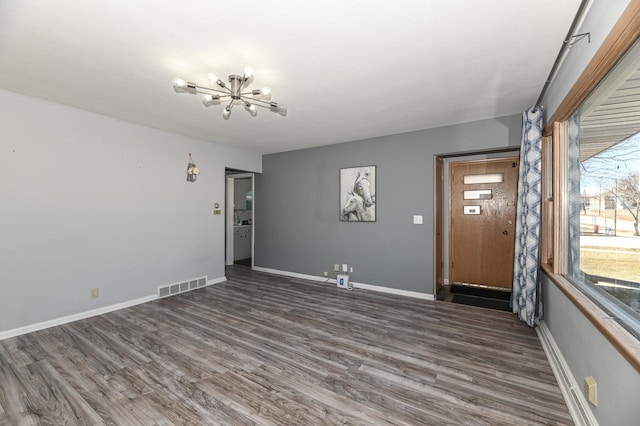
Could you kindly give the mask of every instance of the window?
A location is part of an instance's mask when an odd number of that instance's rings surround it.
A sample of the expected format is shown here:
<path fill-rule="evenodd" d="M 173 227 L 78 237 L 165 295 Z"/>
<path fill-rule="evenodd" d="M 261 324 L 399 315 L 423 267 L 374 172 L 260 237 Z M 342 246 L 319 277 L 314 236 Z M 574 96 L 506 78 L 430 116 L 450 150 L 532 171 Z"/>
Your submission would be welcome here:
<path fill-rule="evenodd" d="M 574 284 L 640 340 L 640 86 L 640 43 L 636 43 L 592 93 L 568 121 L 567 216 L 567 246 L 566 273 Z"/>

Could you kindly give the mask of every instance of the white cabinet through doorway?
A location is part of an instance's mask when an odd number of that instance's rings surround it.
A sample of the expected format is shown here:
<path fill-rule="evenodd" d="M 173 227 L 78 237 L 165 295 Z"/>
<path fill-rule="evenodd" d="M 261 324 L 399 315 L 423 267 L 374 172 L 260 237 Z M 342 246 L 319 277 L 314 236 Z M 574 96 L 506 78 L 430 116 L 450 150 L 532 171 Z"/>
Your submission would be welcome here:
<path fill-rule="evenodd" d="M 234 260 L 245 259 L 251 257 L 251 242 L 252 230 L 251 226 L 235 226 L 234 229 Z"/>

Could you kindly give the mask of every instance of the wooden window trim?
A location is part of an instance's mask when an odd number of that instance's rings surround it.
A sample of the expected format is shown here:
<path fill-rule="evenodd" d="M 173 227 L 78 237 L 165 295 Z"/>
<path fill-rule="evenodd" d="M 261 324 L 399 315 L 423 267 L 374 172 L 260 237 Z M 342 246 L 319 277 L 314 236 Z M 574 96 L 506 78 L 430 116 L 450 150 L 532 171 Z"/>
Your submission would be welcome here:
<path fill-rule="evenodd" d="M 553 260 L 555 256 L 553 249 L 554 238 L 553 237 L 554 224 L 553 213 L 553 188 L 551 188 L 551 197 L 548 196 L 550 187 L 553 181 L 550 171 L 553 167 L 553 161 L 549 164 L 550 155 L 553 151 L 552 147 L 553 141 L 551 136 L 543 137 L 542 146 L 542 171 L 543 175 L 542 184 L 542 210 L 541 214 L 542 220 L 542 234 L 541 257 L 543 263 L 548 263 L 553 264 Z"/>
<path fill-rule="evenodd" d="M 565 195 L 568 189 L 567 169 L 568 147 L 568 126 L 566 121 L 561 123 L 558 122 L 554 123 L 553 166 L 553 190 L 554 194 L 553 229 L 553 273 L 560 274 L 567 270 L 567 266 L 568 258 L 564 255 L 569 248 L 563 230 L 568 229 L 568 203 Z"/>
<path fill-rule="evenodd" d="M 563 276 L 554 273 L 551 265 L 543 264 L 542 269 L 549 278 L 603 335 L 624 357 L 632 365 L 640 372 L 640 341 L 634 337 L 616 321 L 585 295 L 577 289 L 575 285 L 573 284 Z"/>
<path fill-rule="evenodd" d="M 565 255 L 568 249 L 568 243 L 562 231 L 567 229 L 567 199 L 563 196 L 566 192 L 566 158 L 568 146 L 567 121 L 626 52 L 640 37 L 640 0 L 631 0 L 624 12 L 570 91 L 549 120 L 544 130 L 544 135 L 553 137 L 553 199 L 549 201 L 553 206 L 553 229 L 542 233 L 542 244 L 548 244 L 547 237 L 552 230 L 554 239 L 552 249 L 553 265 L 546 263 L 547 259 L 543 258 L 542 269 L 548 277 L 622 355 L 640 373 L 640 340 L 637 339 L 561 274 L 567 271 L 567 260 Z M 542 226 L 550 227 L 548 222 Z"/>

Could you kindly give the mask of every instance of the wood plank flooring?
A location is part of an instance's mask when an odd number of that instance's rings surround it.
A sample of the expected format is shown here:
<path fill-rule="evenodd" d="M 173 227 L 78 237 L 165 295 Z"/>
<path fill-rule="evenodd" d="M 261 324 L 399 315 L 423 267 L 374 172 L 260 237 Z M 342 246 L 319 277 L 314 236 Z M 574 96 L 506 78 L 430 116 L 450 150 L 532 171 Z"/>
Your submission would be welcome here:
<path fill-rule="evenodd" d="M 431 302 L 359 290 L 349 291 L 329 285 L 255 272 L 239 265 L 227 269 L 228 282 L 0 342 L 0 425 L 70 424 L 167 425 L 173 424 L 258 425 L 494 425 L 573 424 L 535 332 L 508 313 L 442 302 Z"/>

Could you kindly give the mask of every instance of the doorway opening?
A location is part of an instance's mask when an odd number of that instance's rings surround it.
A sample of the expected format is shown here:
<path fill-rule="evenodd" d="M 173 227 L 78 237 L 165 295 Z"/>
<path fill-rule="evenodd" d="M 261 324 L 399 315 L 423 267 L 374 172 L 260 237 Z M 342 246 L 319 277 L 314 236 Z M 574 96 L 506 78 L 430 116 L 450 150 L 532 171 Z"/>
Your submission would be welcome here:
<path fill-rule="evenodd" d="M 509 311 L 509 303 L 513 270 L 513 255 L 519 155 L 519 146 L 493 150 L 434 155 L 434 283 L 434 297 L 439 300 Z M 492 179 L 503 181 L 490 183 Z"/>
<path fill-rule="evenodd" d="M 225 257 L 227 266 L 234 265 L 240 265 L 253 268 L 253 245 L 254 201 L 254 174 L 228 169 L 226 173 L 226 230 L 226 248 Z"/>

